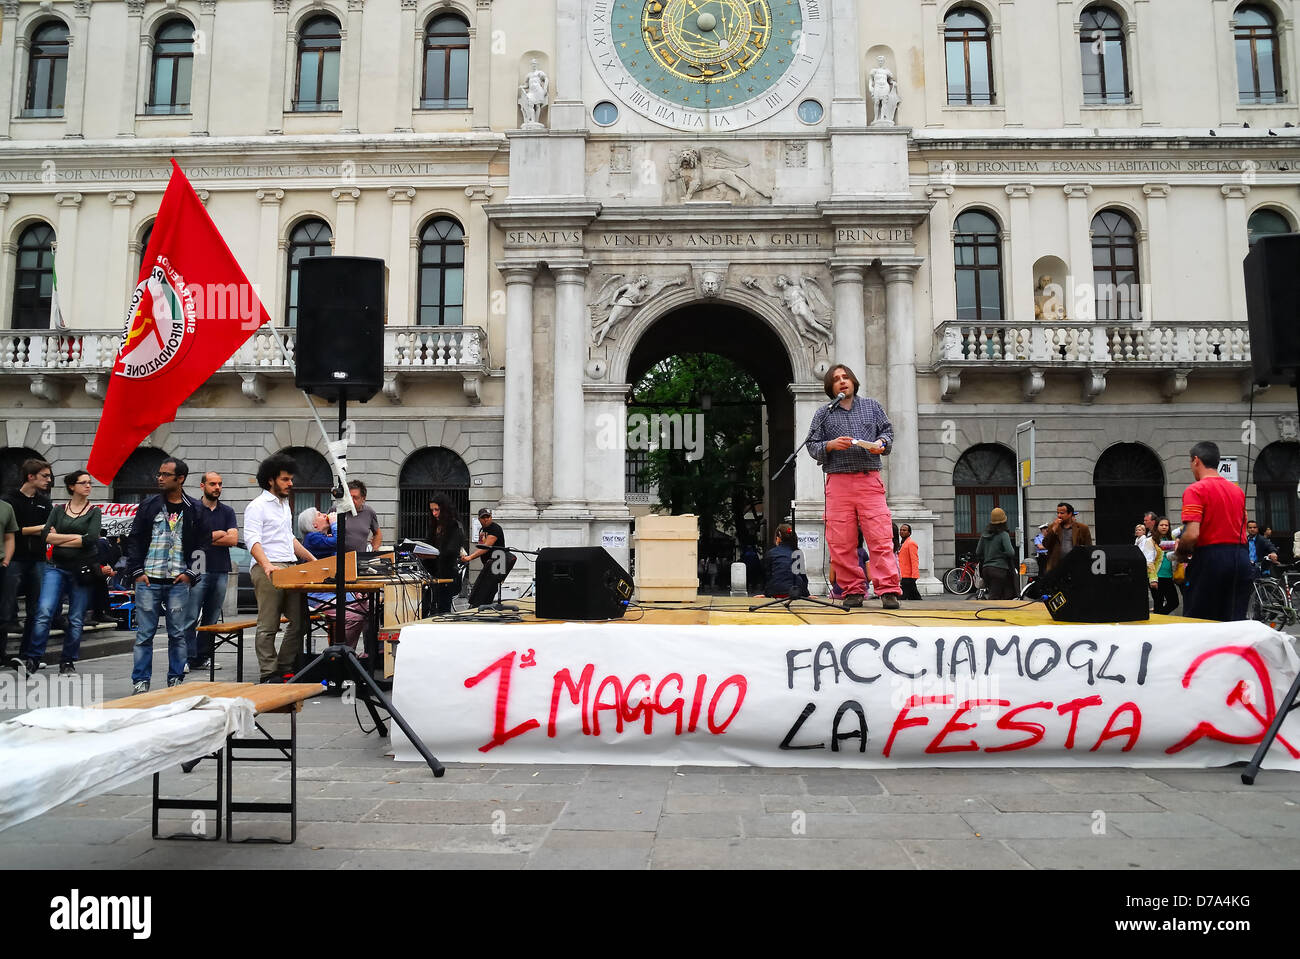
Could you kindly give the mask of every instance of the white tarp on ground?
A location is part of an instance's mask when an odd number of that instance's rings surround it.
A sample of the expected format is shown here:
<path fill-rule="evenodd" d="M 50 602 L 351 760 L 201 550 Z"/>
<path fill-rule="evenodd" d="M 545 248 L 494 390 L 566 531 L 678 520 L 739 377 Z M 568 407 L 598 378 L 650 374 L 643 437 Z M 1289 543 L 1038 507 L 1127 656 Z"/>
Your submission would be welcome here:
<path fill-rule="evenodd" d="M 904 625 L 688 626 L 620 624 L 507 625 L 412 625 L 401 630 L 393 702 L 440 761 L 870 767 L 911 766 L 1212 766 L 1250 759 L 1300 668 L 1290 637 L 1253 622 L 1134 626 L 1099 625 L 979 626 L 968 621 L 940 629 Z M 1300 769 L 1300 715 L 1290 716 L 1264 767 Z M 422 759 L 396 726 L 392 737 L 398 761 Z"/>
<path fill-rule="evenodd" d="M 254 705 L 248 699 L 193 697 L 148 709 L 110 709 L 63 707 L 35 710 L 0 724 L 0 831 L 31 818 L 64 802 L 87 799 L 165 769 L 221 749 L 229 734 L 250 735 L 254 729 Z"/>

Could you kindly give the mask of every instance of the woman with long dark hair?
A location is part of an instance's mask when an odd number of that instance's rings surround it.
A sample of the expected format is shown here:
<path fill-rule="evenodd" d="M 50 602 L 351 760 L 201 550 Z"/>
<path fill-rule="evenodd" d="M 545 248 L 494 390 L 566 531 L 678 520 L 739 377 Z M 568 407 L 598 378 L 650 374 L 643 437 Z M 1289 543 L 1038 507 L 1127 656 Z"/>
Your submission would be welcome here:
<path fill-rule="evenodd" d="M 429 503 L 431 519 L 431 543 L 440 551 L 436 561 L 436 578 L 441 579 L 451 579 L 452 583 L 440 583 L 435 593 L 436 611 L 440 616 L 450 611 L 453 597 L 459 594 L 461 586 L 461 567 L 457 560 L 468 541 L 457 519 L 455 509 L 445 495 L 439 494 L 432 497 Z"/>
<path fill-rule="evenodd" d="M 1168 615 L 1178 608 L 1180 601 L 1178 592 L 1174 585 L 1172 557 L 1175 543 L 1169 518 L 1162 516 L 1157 519 L 1154 540 L 1159 553 L 1155 567 L 1155 584 L 1152 588 L 1154 600 L 1154 613 Z"/>
<path fill-rule="evenodd" d="M 29 658 L 25 664 L 27 674 L 34 674 L 45 651 L 53 618 L 66 593 L 69 601 L 68 623 L 62 646 L 60 674 L 74 673 L 82 636 L 84 616 L 91 599 L 94 582 L 101 574 L 97 546 L 101 531 L 101 510 L 89 504 L 93 485 L 90 474 L 84 470 L 75 470 L 64 478 L 64 486 L 71 495 L 68 503 L 52 509 L 43 531 L 42 540 L 53 547 L 52 560 L 46 566 L 33 628 Z"/>

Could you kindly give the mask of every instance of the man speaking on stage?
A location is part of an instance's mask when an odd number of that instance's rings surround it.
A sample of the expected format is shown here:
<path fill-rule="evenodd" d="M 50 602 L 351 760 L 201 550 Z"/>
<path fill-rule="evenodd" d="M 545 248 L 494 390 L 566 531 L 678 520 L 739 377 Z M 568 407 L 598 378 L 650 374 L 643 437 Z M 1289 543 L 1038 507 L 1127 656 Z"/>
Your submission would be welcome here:
<path fill-rule="evenodd" d="M 869 555 L 868 570 L 876 594 L 881 597 L 884 609 L 898 609 L 901 592 L 898 563 L 893 550 L 892 522 L 880 473 L 882 467 L 881 456 L 890 454 L 893 443 L 893 429 L 883 408 L 875 400 L 858 396 L 859 380 L 847 366 L 834 365 L 825 373 L 824 390 L 833 402 L 819 409 L 813 418 L 805 446 L 825 471 L 826 532 L 834 578 L 844 593 L 844 608 L 862 607 L 866 585 L 857 556 L 857 532 L 860 528 Z"/>

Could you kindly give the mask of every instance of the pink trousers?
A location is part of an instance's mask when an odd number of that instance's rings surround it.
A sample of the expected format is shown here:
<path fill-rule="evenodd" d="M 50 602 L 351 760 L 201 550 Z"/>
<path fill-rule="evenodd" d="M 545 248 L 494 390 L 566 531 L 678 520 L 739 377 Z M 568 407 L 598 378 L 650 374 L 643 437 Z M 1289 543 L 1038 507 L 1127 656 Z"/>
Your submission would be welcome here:
<path fill-rule="evenodd" d="M 860 528 L 869 555 L 868 570 L 876 595 L 901 594 L 898 562 L 893 550 L 891 515 L 887 506 L 885 489 L 878 470 L 866 473 L 830 473 L 825 476 L 826 508 L 826 532 L 832 566 L 837 584 L 845 594 L 865 594 L 865 584 L 857 555 L 857 533 Z"/>

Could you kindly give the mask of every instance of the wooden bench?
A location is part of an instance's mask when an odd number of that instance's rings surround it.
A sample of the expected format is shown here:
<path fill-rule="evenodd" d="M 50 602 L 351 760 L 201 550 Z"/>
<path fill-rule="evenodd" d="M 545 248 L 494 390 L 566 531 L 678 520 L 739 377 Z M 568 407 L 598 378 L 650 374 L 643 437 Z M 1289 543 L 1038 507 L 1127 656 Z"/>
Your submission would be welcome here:
<path fill-rule="evenodd" d="M 224 810 L 226 841 L 232 843 L 233 812 L 246 812 L 288 814 L 290 818 L 290 845 L 296 840 L 296 720 L 305 700 L 323 692 L 321 685 L 287 684 L 264 685 L 238 682 L 193 682 L 104 703 L 103 708 L 141 709 L 154 707 L 198 695 L 214 698 L 245 698 L 253 703 L 256 717 L 266 713 L 287 713 L 290 717 L 289 739 L 276 739 L 257 723 L 262 739 L 243 739 L 228 735 L 224 750 L 181 764 L 187 774 L 206 757 L 217 760 L 216 799 L 159 798 L 159 773 L 153 777 L 152 808 L 153 838 L 217 841 L 222 837 L 222 814 Z M 234 796 L 233 764 L 237 762 L 288 762 L 290 766 L 290 801 L 285 803 L 235 801 Z M 213 811 L 216 815 L 215 836 L 182 833 L 165 836 L 159 834 L 159 812 L 164 809 Z M 285 840 L 271 837 L 249 837 L 238 842 L 268 842 L 285 844 Z M 260 753 L 277 752 L 281 755 L 236 755 L 236 750 Z M 223 804 L 223 781 L 229 783 Z"/>
<path fill-rule="evenodd" d="M 244 656 L 243 649 L 243 630 L 256 628 L 258 621 L 256 617 L 198 626 L 197 633 L 211 635 L 213 639 L 212 654 L 209 658 L 209 681 L 215 682 L 216 663 L 215 658 L 218 649 L 225 646 L 232 646 L 236 653 L 236 681 L 241 682 Z M 282 617 L 280 621 L 281 625 L 289 623 L 288 617 Z"/>

